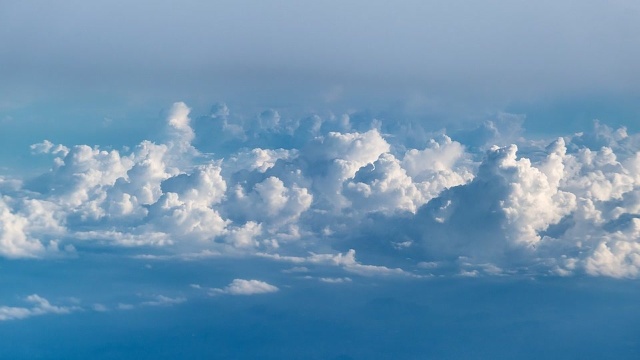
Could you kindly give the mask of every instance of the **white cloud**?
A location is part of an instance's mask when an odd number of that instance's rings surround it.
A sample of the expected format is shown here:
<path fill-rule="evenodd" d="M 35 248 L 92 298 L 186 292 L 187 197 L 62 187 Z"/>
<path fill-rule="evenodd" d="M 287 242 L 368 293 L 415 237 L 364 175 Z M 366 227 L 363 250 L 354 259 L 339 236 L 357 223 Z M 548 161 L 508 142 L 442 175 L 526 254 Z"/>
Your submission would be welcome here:
<path fill-rule="evenodd" d="M 224 218 L 212 207 L 222 201 L 226 188 L 226 184 L 220 173 L 221 169 L 217 165 L 210 164 L 196 169 L 191 175 L 183 174 L 168 179 L 162 183 L 163 193 L 157 201 L 149 207 L 149 222 L 147 226 L 151 229 L 163 232 L 177 239 L 191 239 L 201 241 L 211 240 L 218 236 L 225 234 L 229 221 Z"/>
<path fill-rule="evenodd" d="M 427 262 L 421 261 L 423 262 L 420 262 L 416 265 L 420 268 L 427 269 L 433 269 L 438 267 L 439 266 L 437 262 Z"/>
<path fill-rule="evenodd" d="M 298 150 L 274 149 L 267 149 L 255 148 L 249 151 L 241 151 L 231 157 L 226 164 L 232 173 L 241 170 L 248 170 L 250 171 L 257 170 L 262 173 L 272 168 L 278 159 L 291 160 L 296 158 L 298 154 Z"/>
<path fill-rule="evenodd" d="M 267 111 L 249 118 L 234 118 L 225 107 L 217 107 L 206 119 L 222 126 L 220 122 L 242 126 L 242 136 L 225 139 L 219 154 L 199 152 L 193 143 L 206 148 L 206 136 L 194 132 L 188 106 L 176 102 L 168 114 L 163 143 L 144 141 L 131 149 L 79 145 L 67 147 L 47 141 L 32 146 L 32 152 L 54 158 L 51 169 L 38 177 L 21 179 L 0 179 L 0 256 L 8 258 L 44 258 L 72 253 L 78 244 L 89 242 L 102 246 L 144 247 L 147 258 L 192 260 L 213 257 L 258 255 L 306 266 L 335 266 L 353 274 L 377 276 L 416 276 L 403 268 L 429 268 L 425 259 L 437 264 L 465 255 L 479 275 L 512 273 L 516 267 L 530 267 L 542 272 L 566 275 L 578 273 L 618 277 L 640 277 L 636 258 L 640 253 L 638 224 L 640 209 L 640 136 L 624 128 L 613 129 L 596 122 L 594 130 L 549 141 L 545 148 L 542 141 L 523 139 L 522 117 L 505 115 L 474 130 L 460 133 L 460 142 L 442 133 L 429 140 L 421 138 L 416 149 L 407 146 L 407 129 L 397 128 L 398 134 L 381 132 L 385 122 L 352 114 L 315 116 L 296 120 L 276 111 Z M 393 267 L 361 263 L 355 259 L 356 249 L 360 255 L 378 251 Z M 164 247 L 162 255 L 154 253 L 152 247 Z M 507 143 L 511 139 L 525 146 Z"/>
<path fill-rule="evenodd" d="M 190 125 L 191 121 L 189 117 L 190 109 L 182 102 L 175 102 L 169 112 L 167 124 L 168 124 L 168 133 L 170 141 L 170 144 L 177 147 L 181 152 L 187 152 L 192 151 L 191 143 L 196 135 Z"/>
<path fill-rule="evenodd" d="M 563 170 L 564 166 L 562 160 L 566 151 L 563 139 L 558 139 L 550 148 L 548 158 L 537 168 L 531 165 L 528 159 L 516 160 L 516 146 L 499 149 L 494 148 L 489 161 L 485 163 L 487 170 L 491 171 L 493 179 L 489 178 L 479 179 L 481 181 L 506 181 L 507 193 L 500 204 L 506 220 L 505 225 L 508 229 L 506 235 L 508 241 L 529 246 L 535 246 L 540 240 L 539 231 L 547 229 L 550 225 L 558 223 L 565 216 L 572 212 L 575 207 L 575 194 L 559 190 L 559 183 L 563 176 Z M 481 170 L 479 177 L 485 175 Z"/>
<path fill-rule="evenodd" d="M 274 176 L 270 176 L 263 181 L 255 184 L 251 192 L 245 193 L 244 189 L 238 185 L 230 195 L 229 202 L 226 209 L 239 217 L 265 223 L 265 227 L 276 229 L 284 225 L 297 221 L 301 214 L 309 209 L 313 200 L 313 196 L 309 193 L 308 189 L 300 187 L 295 184 L 287 188 L 282 180 Z"/>
<path fill-rule="evenodd" d="M 146 306 L 170 306 L 182 303 L 186 301 L 186 298 L 182 297 L 179 297 L 173 298 L 162 295 L 157 295 L 151 300 L 145 301 L 141 303 L 141 305 Z"/>
<path fill-rule="evenodd" d="M 167 260 L 175 260 L 190 261 L 206 259 L 218 257 L 222 256 L 222 253 L 206 249 L 196 252 L 184 252 L 175 254 L 167 255 L 145 254 L 135 255 L 131 258 L 146 260 L 156 260 L 160 261 Z"/>
<path fill-rule="evenodd" d="M 383 154 L 373 163 L 361 168 L 355 175 L 354 179 L 346 184 L 344 191 L 345 196 L 349 199 L 354 207 L 358 209 L 367 209 L 364 211 L 373 211 L 390 212 L 401 210 L 415 212 L 417 208 L 425 202 L 423 195 L 419 190 L 394 156 L 390 154 Z"/>
<path fill-rule="evenodd" d="M 320 281 L 325 283 L 336 284 L 348 283 L 352 282 L 352 279 L 348 277 L 335 278 L 327 277 L 322 277 L 318 279 L 320 280 Z"/>
<path fill-rule="evenodd" d="M 134 309 L 134 305 L 130 304 L 122 303 L 118 303 L 117 308 L 119 310 L 130 310 Z"/>
<path fill-rule="evenodd" d="M 95 303 L 94 305 L 93 303 L 92 309 L 97 312 L 105 312 L 109 311 L 109 309 L 108 307 L 104 305 L 99 303 Z"/>
<path fill-rule="evenodd" d="M 79 240 L 86 241 L 93 241 L 107 245 L 114 245 L 127 247 L 146 246 L 164 246 L 173 244 L 173 240 L 165 233 L 161 232 L 151 232 L 137 233 L 122 232 L 110 230 L 95 230 L 91 231 L 79 231 L 72 235 L 73 237 Z"/>
<path fill-rule="evenodd" d="M 64 157 L 69 153 L 69 149 L 65 146 L 60 144 L 54 144 L 48 140 L 44 140 L 43 142 L 31 145 L 30 148 L 34 154 L 53 154 L 55 155 L 60 154 Z"/>
<path fill-rule="evenodd" d="M 480 274 L 479 273 L 477 270 L 465 271 L 467 270 L 461 270 L 459 274 L 459 276 L 466 277 L 476 277 Z"/>
<path fill-rule="evenodd" d="M 353 179 L 347 183 L 344 191 L 355 209 L 361 209 L 366 212 L 379 211 L 388 213 L 399 210 L 414 212 L 421 206 L 436 196 L 445 189 L 465 183 L 472 179 L 473 175 L 466 165 L 464 148 L 460 143 L 453 141 L 448 136 L 444 136 L 440 142 L 431 139 L 428 147 L 422 150 L 411 149 L 406 152 L 401 161 L 389 153 L 384 153 L 374 162 L 360 168 Z"/>
<path fill-rule="evenodd" d="M 620 278 L 626 277 L 631 278 L 637 277 L 640 272 L 640 244 L 634 242 L 618 241 L 611 244 L 602 241 L 593 252 L 589 258 L 585 260 L 585 268 L 587 272 L 592 275 L 602 275 Z"/>
<path fill-rule="evenodd" d="M 231 244 L 237 248 L 248 248 L 257 247 L 258 243 L 256 239 L 262 232 L 262 228 L 261 224 L 252 221 L 248 221 L 244 226 L 232 229 L 227 232 L 226 238 L 227 242 Z"/>
<path fill-rule="evenodd" d="M 48 314 L 68 314 L 74 311 L 80 310 L 80 308 L 75 306 L 59 306 L 53 305 L 46 299 L 36 294 L 33 294 L 26 297 L 25 301 L 31 304 L 31 307 L 20 307 L 0 306 L 0 321 L 23 319 L 30 317 Z"/>
<path fill-rule="evenodd" d="M 40 241 L 32 237 L 29 230 L 30 225 L 29 218 L 17 213 L 13 212 L 7 203 L 8 197 L 0 198 L 0 254 L 9 258 L 32 257 L 38 257 L 44 255 L 46 248 Z"/>
<path fill-rule="evenodd" d="M 273 254 L 257 253 L 258 256 L 267 258 L 278 261 L 290 262 L 297 264 L 314 264 L 328 266 L 336 266 L 341 267 L 346 271 L 365 276 L 400 276 L 419 277 L 419 276 L 405 271 L 399 268 L 391 268 L 384 266 L 362 264 L 355 259 L 355 250 L 351 249 L 345 253 L 329 254 L 321 254 L 311 253 L 308 257 L 290 256 L 284 256 L 277 254 Z"/>
<path fill-rule="evenodd" d="M 343 182 L 354 177 L 357 171 L 362 167 L 375 161 L 380 155 L 389 151 L 390 146 L 376 129 L 363 133 L 346 133 L 330 132 L 325 136 L 317 138 L 304 149 L 302 156 L 307 164 L 307 171 L 313 180 L 313 187 L 322 197 L 322 201 L 326 201 L 332 206 L 340 208 L 348 205 L 341 192 Z"/>
<path fill-rule="evenodd" d="M 408 224 L 421 236 L 420 242 L 434 255 L 464 255 L 486 260 L 499 256 L 514 256 L 516 252 L 521 256 L 534 250 L 542 239 L 540 233 L 559 222 L 576 208 L 576 196 L 561 189 L 559 183 L 563 173 L 564 143 L 559 139 L 548 151 L 547 157 L 540 164 L 534 164 L 527 158 L 517 158 L 517 147 L 513 145 L 501 148 L 494 147 L 488 151 L 474 179 L 470 182 L 444 191 L 422 208 Z"/>
<path fill-rule="evenodd" d="M 596 230 L 593 239 L 584 238 L 585 244 L 580 244 L 586 248 L 588 256 L 582 261 L 586 272 L 591 275 L 601 275 L 619 278 L 637 278 L 640 274 L 640 219 L 635 217 L 629 219 L 627 224 L 612 232 L 607 232 L 600 230 Z M 569 265 L 576 264 L 576 259 L 568 259 L 573 261 Z"/>
<path fill-rule="evenodd" d="M 257 280 L 234 279 L 230 284 L 223 288 L 211 289 L 210 294 L 214 295 L 218 294 L 239 295 L 253 295 L 260 294 L 273 293 L 279 291 L 277 287 L 269 284 L 265 282 Z"/>

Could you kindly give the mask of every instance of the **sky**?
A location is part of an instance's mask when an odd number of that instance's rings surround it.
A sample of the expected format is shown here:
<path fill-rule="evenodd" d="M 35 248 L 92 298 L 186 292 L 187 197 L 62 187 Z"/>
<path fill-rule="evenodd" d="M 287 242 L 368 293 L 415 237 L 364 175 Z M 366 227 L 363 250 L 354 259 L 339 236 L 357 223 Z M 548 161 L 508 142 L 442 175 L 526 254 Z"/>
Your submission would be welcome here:
<path fill-rule="evenodd" d="M 640 312 L 635 307 L 640 273 L 640 84 L 637 68 L 640 58 L 640 5 L 632 1 L 321 1 L 131 1 L 0 1 L 0 212 L 0 358 L 200 358 L 333 359 L 582 358 L 590 356 L 637 359 Z"/>

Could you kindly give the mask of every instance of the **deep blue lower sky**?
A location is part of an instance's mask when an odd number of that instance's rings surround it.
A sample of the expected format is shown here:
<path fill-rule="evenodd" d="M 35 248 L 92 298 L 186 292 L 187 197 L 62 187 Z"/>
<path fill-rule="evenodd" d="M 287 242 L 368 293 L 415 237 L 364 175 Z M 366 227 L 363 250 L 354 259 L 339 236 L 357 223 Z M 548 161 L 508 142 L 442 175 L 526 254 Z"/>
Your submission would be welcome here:
<path fill-rule="evenodd" d="M 600 358 L 635 359 L 640 355 L 640 312 L 637 306 L 640 287 L 635 281 L 575 277 L 567 278 L 441 278 L 395 281 L 355 277 L 353 283 L 337 284 L 322 284 L 306 279 L 289 279 L 291 287 L 282 286 L 278 293 L 249 296 L 191 296 L 186 302 L 172 306 L 153 306 L 97 313 L 90 309 L 65 315 L 45 315 L 22 320 L 0 322 L 0 358 L 79 359 L 363 359 L 570 359 Z M 115 269 L 107 259 L 99 257 L 84 261 L 60 262 L 54 266 L 43 263 L 30 263 L 22 275 L 17 275 L 27 265 L 19 262 L 2 264 L 1 286 L 6 289 L 19 276 L 25 293 L 47 281 L 33 276 L 38 272 L 48 272 L 52 285 L 67 283 L 59 292 L 90 294 L 95 297 L 111 296 L 114 301 L 126 301 L 137 296 L 127 292 L 135 286 L 142 297 L 145 289 L 148 293 L 191 294 L 185 280 L 215 284 L 232 275 L 246 275 L 242 262 L 212 261 L 181 263 L 154 263 L 150 270 L 137 259 L 122 263 Z M 57 300 L 55 291 L 44 295 Z M 90 282 L 93 276 L 101 276 L 100 281 Z"/>

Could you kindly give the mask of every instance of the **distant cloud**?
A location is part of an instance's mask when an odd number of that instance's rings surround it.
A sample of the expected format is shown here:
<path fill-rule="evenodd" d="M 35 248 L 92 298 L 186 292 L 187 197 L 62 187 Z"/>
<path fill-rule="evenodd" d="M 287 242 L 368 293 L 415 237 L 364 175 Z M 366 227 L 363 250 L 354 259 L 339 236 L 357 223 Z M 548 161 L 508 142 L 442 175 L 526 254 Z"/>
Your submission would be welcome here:
<path fill-rule="evenodd" d="M 399 276 L 420 277 L 399 268 L 390 268 L 385 266 L 375 265 L 370 265 L 362 264 L 355 259 L 355 250 L 351 249 L 345 253 L 329 254 L 317 254 L 313 253 L 306 257 L 290 256 L 282 256 L 278 254 L 272 254 L 258 253 L 257 256 L 268 258 L 277 261 L 281 261 L 299 264 L 312 264 L 330 266 L 338 266 L 349 272 L 364 276 Z"/>
<path fill-rule="evenodd" d="M 162 295 L 156 295 L 153 300 L 151 300 L 145 301 L 140 304 L 143 306 L 169 306 L 179 304 L 185 302 L 187 299 L 183 297 L 179 297 L 173 298 Z"/>
<path fill-rule="evenodd" d="M 75 311 L 79 311 L 81 309 L 76 306 L 59 306 L 53 305 L 46 299 L 36 294 L 32 294 L 25 298 L 26 302 L 31 304 L 31 307 L 20 307 L 0 306 L 0 321 L 23 319 L 30 317 L 51 314 L 68 314 Z"/>
<path fill-rule="evenodd" d="M 105 312 L 109 311 L 109 309 L 108 307 L 104 305 L 99 303 L 95 303 L 94 305 L 93 303 L 92 309 L 97 312 Z"/>
<path fill-rule="evenodd" d="M 352 282 L 352 279 L 348 277 L 335 278 L 327 277 L 321 277 L 319 280 L 322 282 L 326 283 L 335 284 L 348 283 Z"/>
<path fill-rule="evenodd" d="M 257 280 L 234 279 L 230 284 L 223 288 L 210 289 L 210 294 L 215 295 L 219 294 L 238 295 L 251 295 L 271 293 L 279 291 L 277 287 L 269 284 L 265 282 Z"/>
<path fill-rule="evenodd" d="M 131 304 L 123 303 L 118 303 L 117 308 L 119 310 L 131 310 L 135 308 L 135 306 Z"/>

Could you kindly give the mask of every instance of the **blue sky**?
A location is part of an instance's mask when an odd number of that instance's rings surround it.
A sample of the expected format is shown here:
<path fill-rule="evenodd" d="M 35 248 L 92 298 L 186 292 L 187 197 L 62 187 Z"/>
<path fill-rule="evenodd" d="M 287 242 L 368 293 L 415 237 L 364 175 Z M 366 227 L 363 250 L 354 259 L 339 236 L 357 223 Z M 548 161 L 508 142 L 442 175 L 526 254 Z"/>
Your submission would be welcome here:
<path fill-rule="evenodd" d="M 402 1 L 352 1 L 84 2 L 64 0 L 55 3 L 0 1 L 0 285 L 0 347 L 7 358 L 241 358 L 396 359 L 637 357 L 638 313 L 634 306 L 640 269 L 640 141 L 638 5 L 631 1 Z"/>

